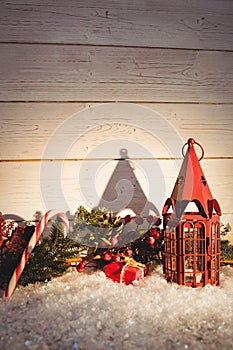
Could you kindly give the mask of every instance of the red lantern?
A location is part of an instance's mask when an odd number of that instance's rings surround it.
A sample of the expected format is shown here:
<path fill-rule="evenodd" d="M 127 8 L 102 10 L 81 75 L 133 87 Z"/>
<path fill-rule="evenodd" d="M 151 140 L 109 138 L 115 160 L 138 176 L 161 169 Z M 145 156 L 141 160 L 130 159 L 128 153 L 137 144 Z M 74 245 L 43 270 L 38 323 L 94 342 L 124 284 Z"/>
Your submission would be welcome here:
<path fill-rule="evenodd" d="M 213 198 L 199 162 L 203 158 L 204 152 L 202 146 L 190 138 L 183 148 L 188 144 L 188 148 L 183 161 L 182 166 L 173 190 L 171 197 L 167 199 L 163 209 L 164 235 L 164 271 L 166 279 L 177 283 L 183 285 L 195 287 L 203 286 L 207 284 L 219 285 L 220 259 L 220 221 L 221 211 L 217 200 Z M 201 147 L 202 155 L 198 160 L 194 147 L 195 144 Z M 190 202 L 194 203 L 196 207 L 195 211 L 186 211 Z"/>

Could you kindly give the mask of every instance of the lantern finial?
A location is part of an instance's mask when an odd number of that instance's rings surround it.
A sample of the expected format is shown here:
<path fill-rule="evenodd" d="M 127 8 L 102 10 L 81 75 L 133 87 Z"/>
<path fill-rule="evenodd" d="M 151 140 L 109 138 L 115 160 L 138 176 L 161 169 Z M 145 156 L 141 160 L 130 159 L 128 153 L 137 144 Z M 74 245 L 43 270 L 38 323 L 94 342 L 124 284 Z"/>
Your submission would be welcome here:
<path fill-rule="evenodd" d="M 194 144 L 195 144 L 195 140 L 193 138 L 189 138 L 188 141 L 188 145 L 190 146 Z"/>

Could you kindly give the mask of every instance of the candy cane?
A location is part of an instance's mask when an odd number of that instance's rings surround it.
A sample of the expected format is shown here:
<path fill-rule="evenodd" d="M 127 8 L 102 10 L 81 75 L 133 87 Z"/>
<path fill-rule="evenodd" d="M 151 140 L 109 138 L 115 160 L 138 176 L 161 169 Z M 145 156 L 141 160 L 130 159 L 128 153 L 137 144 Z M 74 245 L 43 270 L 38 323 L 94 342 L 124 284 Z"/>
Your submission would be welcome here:
<path fill-rule="evenodd" d="M 14 290 L 16 286 L 20 276 L 22 272 L 25 267 L 31 253 L 40 237 L 43 232 L 45 227 L 50 219 L 54 216 L 56 216 L 60 217 L 65 228 L 65 232 L 64 236 L 66 237 L 67 234 L 69 229 L 69 222 L 67 217 L 65 213 L 61 212 L 58 212 L 54 210 L 49 210 L 40 221 L 29 241 L 21 257 L 20 261 L 18 265 L 14 271 L 8 284 L 4 294 L 5 297 L 10 297 Z"/>

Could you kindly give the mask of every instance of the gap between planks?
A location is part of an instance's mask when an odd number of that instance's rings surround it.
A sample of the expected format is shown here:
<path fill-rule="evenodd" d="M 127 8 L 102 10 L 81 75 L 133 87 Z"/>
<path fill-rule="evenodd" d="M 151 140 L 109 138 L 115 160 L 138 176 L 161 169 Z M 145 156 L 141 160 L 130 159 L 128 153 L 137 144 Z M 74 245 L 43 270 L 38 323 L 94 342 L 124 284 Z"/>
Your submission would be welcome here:
<path fill-rule="evenodd" d="M 110 44 L 101 44 L 81 43 L 69 43 L 55 42 L 57 43 L 50 42 L 36 41 L 38 42 L 32 41 L 15 41 L 11 40 L 13 41 L 0 41 L 0 46 L 1 44 L 16 45 L 35 45 L 56 46 L 65 46 L 96 47 L 113 48 L 117 48 L 148 49 L 153 49 L 151 50 L 157 49 L 168 50 L 166 49 L 173 50 L 197 51 L 216 52 L 233 52 L 233 50 L 229 49 L 216 49 L 196 48 L 168 47 L 154 46 L 132 45 Z"/>
<path fill-rule="evenodd" d="M 96 158 L 78 158 L 58 159 L 60 158 L 52 159 L 0 159 L 0 163 L 5 163 L 3 162 L 10 163 L 31 162 L 62 162 L 87 161 L 105 161 L 110 160 L 114 161 L 131 160 L 150 160 L 148 161 L 155 160 L 159 160 L 161 161 L 166 160 L 164 161 L 171 160 L 181 160 L 184 158 L 182 157 L 177 158 L 169 157 L 158 157 L 144 158 L 140 157 L 120 158 L 100 157 Z M 229 156 L 230 157 L 220 157 L 216 156 L 218 157 L 205 157 L 205 160 L 232 160 L 233 158 L 233 157 Z"/>
<path fill-rule="evenodd" d="M 29 103 L 36 104 L 98 104 L 119 103 L 140 104 L 149 104 L 153 105 L 153 104 L 180 105 L 233 105 L 233 102 L 210 102 L 202 101 L 204 102 L 183 101 L 185 102 L 177 101 L 169 101 L 163 102 L 154 100 L 154 101 L 148 100 L 150 101 L 142 100 L 144 101 L 137 100 L 133 101 L 123 100 L 92 100 L 87 100 L 54 100 L 0 100 L 0 104 L 8 104 L 12 103 L 17 104 L 25 104 Z"/>

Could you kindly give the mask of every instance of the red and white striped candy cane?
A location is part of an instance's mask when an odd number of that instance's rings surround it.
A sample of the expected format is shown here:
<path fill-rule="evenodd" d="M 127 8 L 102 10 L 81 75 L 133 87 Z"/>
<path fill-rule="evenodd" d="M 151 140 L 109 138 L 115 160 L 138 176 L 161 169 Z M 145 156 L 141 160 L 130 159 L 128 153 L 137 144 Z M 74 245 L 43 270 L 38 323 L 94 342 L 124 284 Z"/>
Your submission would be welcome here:
<path fill-rule="evenodd" d="M 4 294 L 5 297 L 10 297 L 14 290 L 16 286 L 20 276 L 22 272 L 25 267 L 31 253 L 40 237 L 44 230 L 49 220 L 54 216 L 60 217 L 65 228 L 65 232 L 64 236 L 66 237 L 67 234 L 69 229 L 69 222 L 67 217 L 65 213 L 56 211 L 54 210 L 49 210 L 40 221 L 29 241 L 21 257 L 20 261 L 18 265 L 14 271 L 8 284 Z"/>

